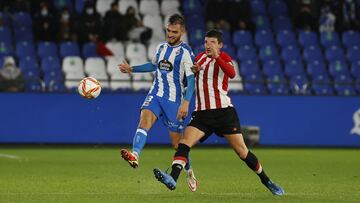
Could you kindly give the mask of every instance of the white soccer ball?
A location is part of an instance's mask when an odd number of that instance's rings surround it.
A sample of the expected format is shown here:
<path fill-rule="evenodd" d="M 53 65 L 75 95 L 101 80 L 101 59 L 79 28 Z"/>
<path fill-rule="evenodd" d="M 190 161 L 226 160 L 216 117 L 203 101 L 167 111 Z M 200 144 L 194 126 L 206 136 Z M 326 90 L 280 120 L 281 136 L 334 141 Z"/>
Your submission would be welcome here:
<path fill-rule="evenodd" d="M 80 82 L 78 87 L 78 91 L 81 96 L 88 99 L 93 99 L 99 96 L 101 91 L 101 87 L 99 81 L 92 77 L 84 77 Z"/>

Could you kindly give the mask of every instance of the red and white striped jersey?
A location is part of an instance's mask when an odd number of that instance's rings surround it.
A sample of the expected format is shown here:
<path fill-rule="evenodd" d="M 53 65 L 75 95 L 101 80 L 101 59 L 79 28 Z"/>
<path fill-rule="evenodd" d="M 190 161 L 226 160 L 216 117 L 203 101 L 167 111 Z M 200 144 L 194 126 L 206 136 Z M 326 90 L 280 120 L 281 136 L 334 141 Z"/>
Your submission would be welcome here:
<path fill-rule="evenodd" d="M 196 100 L 195 111 L 207 110 L 212 109 L 226 108 L 232 106 L 231 99 L 227 96 L 228 90 L 228 81 L 229 77 L 222 69 L 216 59 L 210 58 L 202 51 L 194 60 L 201 66 L 201 70 L 196 73 Z M 224 52 L 221 52 L 220 56 L 222 60 L 231 65 L 231 69 L 235 69 L 231 62 L 232 60 L 230 56 Z"/>

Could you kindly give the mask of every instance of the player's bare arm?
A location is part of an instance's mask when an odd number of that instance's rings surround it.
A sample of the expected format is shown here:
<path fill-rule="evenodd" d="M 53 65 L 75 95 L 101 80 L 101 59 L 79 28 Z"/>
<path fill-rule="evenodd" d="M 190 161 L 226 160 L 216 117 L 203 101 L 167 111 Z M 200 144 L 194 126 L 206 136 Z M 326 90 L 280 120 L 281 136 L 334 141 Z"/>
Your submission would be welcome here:
<path fill-rule="evenodd" d="M 132 71 L 132 67 L 128 64 L 126 60 L 123 60 L 123 63 L 120 63 L 118 66 L 121 72 L 124 73 L 131 73 Z"/>
<path fill-rule="evenodd" d="M 183 119 L 186 117 L 187 117 L 188 113 L 189 105 L 189 101 L 188 101 L 184 99 L 179 107 L 177 117 L 178 120 Z"/>

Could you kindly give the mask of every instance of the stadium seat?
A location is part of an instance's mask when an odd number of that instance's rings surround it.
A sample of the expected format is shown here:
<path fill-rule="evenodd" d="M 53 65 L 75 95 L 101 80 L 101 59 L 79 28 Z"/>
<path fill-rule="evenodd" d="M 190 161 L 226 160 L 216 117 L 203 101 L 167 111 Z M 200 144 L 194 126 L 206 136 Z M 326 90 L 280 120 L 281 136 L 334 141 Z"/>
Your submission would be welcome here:
<path fill-rule="evenodd" d="M 164 1 L 161 1 L 160 10 L 162 15 L 164 16 L 171 15 L 175 13 L 179 13 L 180 12 L 179 10 L 180 4 L 178 0 L 168 0 Z"/>
<path fill-rule="evenodd" d="M 360 60 L 360 43 L 359 45 L 355 45 L 350 47 L 348 47 L 346 56 L 347 56 L 348 61 L 351 63 L 355 62 Z"/>
<path fill-rule="evenodd" d="M 224 44 L 221 50 L 227 53 L 231 58 L 235 58 L 236 56 L 236 52 L 233 46 L 232 47 L 232 43 L 228 44 Z"/>
<path fill-rule="evenodd" d="M 243 30 L 238 30 L 233 33 L 233 42 L 235 46 L 239 47 L 247 45 L 249 46 L 253 46 L 253 40 L 252 35 L 249 31 Z"/>
<path fill-rule="evenodd" d="M 98 13 L 102 16 L 105 16 L 105 13 L 110 10 L 111 6 L 111 3 L 115 2 L 112 0 L 99 0 L 97 1 L 96 2 L 96 9 Z"/>
<path fill-rule="evenodd" d="M 185 18 L 186 24 L 187 29 L 188 33 L 192 33 L 194 29 L 197 29 L 206 30 L 205 19 L 205 17 L 203 16 L 197 15 L 199 14 L 193 14 L 195 15 L 188 16 Z"/>
<path fill-rule="evenodd" d="M 327 72 L 327 70 L 326 70 L 324 62 L 320 60 L 314 60 L 307 64 L 307 73 L 312 77 L 317 76 L 315 75 L 320 75 L 328 73 Z"/>
<path fill-rule="evenodd" d="M 355 61 L 351 63 L 351 74 L 358 80 L 360 80 L 360 60 L 356 61 Z"/>
<path fill-rule="evenodd" d="M 204 40 L 205 32 L 204 30 L 200 28 L 197 28 L 193 30 L 188 31 L 193 34 L 189 35 L 189 41 L 191 46 L 197 46 L 202 45 L 204 44 Z"/>
<path fill-rule="evenodd" d="M 123 43 L 122 43 L 119 41 L 110 41 L 106 43 L 106 47 L 112 52 L 114 57 L 121 58 L 125 58 L 125 49 Z"/>
<path fill-rule="evenodd" d="M 270 93 L 270 94 L 275 95 L 285 95 L 289 94 L 289 89 L 286 84 L 282 83 L 277 84 L 275 83 L 268 83 L 267 86 Z"/>
<path fill-rule="evenodd" d="M 275 32 L 279 32 L 283 30 L 292 30 L 293 28 L 291 20 L 288 17 L 284 16 L 278 16 L 274 18 L 272 24 L 272 28 Z"/>
<path fill-rule="evenodd" d="M 164 30 L 163 23 L 162 19 L 160 15 L 154 15 L 146 14 L 143 18 L 143 22 L 144 26 L 148 27 L 152 29 L 152 36 L 150 40 L 151 42 L 162 41 L 164 40 L 165 33 Z"/>
<path fill-rule="evenodd" d="M 3 42 L 7 43 L 8 44 L 12 44 L 13 41 L 11 32 L 9 28 L 5 27 L 0 27 L 0 41 Z"/>
<path fill-rule="evenodd" d="M 316 33 L 312 31 L 299 31 L 298 42 L 299 40 L 300 45 L 304 48 L 306 48 L 310 46 L 318 46 L 319 44 L 318 38 Z"/>
<path fill-rule="evenodd" d="M 86 3 L 89 3 L 94 5 L 95 4 L 95 0 L 85 0 L 87 1 L 81 0 L 75 0 L 75 6 L 74 4 L 75 10 L 78 13 L 76 14 L 81 14 L 83 11 L 83 9 Z"/>
<path fill-rule="evenodd" d="M 133 90 L 138 91 L 142 91 L 140 90 L 146 91 L 150 89 L 152 85 L 153 77 L 154 76 L 150 73 L 131 73 L 133 79 L 132 84 L 132 86 Z"/>
<path fill-rule="evenodd" d="M 118 4 L 119 6 L 119 10 L 121 14 L 125 15 L 127 10 L 129 7 L 133 7 L 138 15 L 139 13 L 139 7 L 137 1 L 138 0 L 119 0 Z"/>
<path fill-rule="evenodd" d="M 140 59 L 146 61 L 147 57 L 146 53 L 146 49 L 144 45 L 140 43 L 129 43 L 126 48 L 126 49 L 125 55 L 130 61 L 134 59 Z"/>
<path fill-rule="evenodd" d="M 253 83 L 245 82 L 245 89 L 248 94 L 258 95 L 262 95 L 267 94 L 267 91 L 263 83 Z"/>
<path fill-rule="evenodd" d="M 237 51 L 237 57 L 240 61 L 253 60 L 257 59 L 257 55 L 256 50 L 255 48 L 251 46 L 245 45 L 246 46 L 239 47 Z"/>
<path fill-rule="evenodd" d="M 40 81 L 34 81 L 30 82 L 25 82 L 24 88 L 25 90 L 25 92 L 38 92 L 42 91 L 42 87 L 40 83 Z"/>
<path fill-rule="evenodd" d="M 295 35 L 292 31 L 286 30 L 282 30 L 277 33 L 276 39 L 278 44 L 282 47 L 290 46 L 291 45 L 293 46 L 297 44 L 297 41 Z"/>
<path fill-rule="evenodd" d="M 265 30 L 269 30 L 270 28 L 270 21 L 268 17 L 263 15 L 258 15 L 260 16 L 254 16 L 253 19 L 252 18 L 254 24 L 255 24 L 257 32 L 258 31 Z"/>
<path fill-rule="evenodd" d="M 72 0 L 53 0 L 53 4 L 55 8 L 59 11 L 60 11 L 65 8 L 68 8 L 70 11 L 73 10 L 73 5 Z M 103 1 L 105 0 L 100 0 Z"/>
<path fill-rule="evenodd" d="M 251 8 L 253 15 L 267 15 L 266 9 L 266 5 L 264 1 L 262 0 L 253 0 L 251 1 L 250 2 Z"/>
<path fill-rule="evenodd" d="M 57 72 L 61 71 L 61 65 L 60 61 L 58 57 L 48 56 L 41 59 L 41 68 L 44 73 L 49 72 Z"/>
<path fill-rule="evenodd" d="M 145 15 L 160 15 L 160 6 L 158 1 L 156 0 L 140 0 L 139 7 L 140 14 Z"/>
<path fill-rule="evenodd" d="M 4 42 L 0 41 L 0 56 L 6 56 L 13 55 L 13 52 L 11 44 Z"/>
<path fill-rule="evenodd" d="M 150 60 L 152 60 L 156 53 L 156 50 L 159 44 L 159 42 L 152 42 L 154 43 L 150 43 L 149 47 L 148 45 L 147 58 Z"/>
<path fill-rule="evenodd" d="M 33 41 L 33 32 L 31 27 L 23 26 L 19 26 L 21 27 L 15 27 L 14 30 L 14 34 L 15 40 L 16 42 L 25 41 Z"/>
<path fill-rule="evenodd" d="M 53 91 L 54 86 L 58 86 L 59 84 L 63 84 L 64 81 L 62 80 L 64 79 L 61 70 L 57 70 L 59 71 L 55 71 L 45 72 L 44 75 L 44 82 L 45 90 L 49 91 Z"/>
<path fill-rule="evenodd" d="M 22 71 L 27 70 L 37 70 L 39 69 L 39 65 L 36 57 L 26 56 L 27 57 L 20 58 L 19 61 L 19 67 Z"/>
<path fill-rule="evenodd" d="M 290 77 L 297 75 L 301 75 L 305 74 L 305 71 L 304 66 L 302 62 L 298 60 L 294 60 L 286 62 L 284 66 L 286 75 Z"/>
<path fill-rule="evenodd" d="M 324 56 L 323 55 L 320 47 L 316 46 L 309 46 L 304 49 L 303 56 L 304 58 L 307 63 L 311 63 L 313 61 L 318 60 L 322 61 L 324 60 Z"/>
<path fill-rule="evenodd" d="M 38 54 L 41 58 L 50 56 L 54 57 L 58 57 L 57 45 L 53 42 L 39 42 L 38 45 Z"/>
<path fill-rule="evenodd" d="M 203 45 L 199 45 L 195 47 L 194 46 L 193 51 L 196 57 L 199 53 L 200 53 L 204 51 L 204 46 Z"/>
<path fill-rule="evenodd" d="M 25 26 L 31 29 L 32 25 L 32 19 L 29 13 L 25 12 L 21 12 L 23 11 L 19 12 L 18 12 L 13 15 L 13 25 L 14 29 L 16 27 L 20 27 Z"/>
<path fill-rule="evenodd" d="M 98 57 L 97 50 L 97 46 L 96 44 L 92 42 L 88 42 L 88 43 L 83 44 L 82 49 L 82 54 L 83 58 L 86 58 L 84 59 L 91 57 Z"/>
<path fill-rule="evenodd" d="M 313 83 L 312 86 L 312 90 L 315 94 L 316 95 L 334 95 L 334 90 L 332 86 L 328 84 L 321 84 Z"/>
<path fill-rule="evenodd" d="M 0 19 L 2 19 L 3 26 L 9 28 L 12 26 L 12 22 L 11 24 L 12 19 L 10 18 L 12 18 L 10 14 L 6 12 L 0 11 Z"/>
<path fill-rule="evenodd" d="M 206 8 L 205 2 L 200 1 L 196 0 L 183 0 L 181 5 L 183 9 L 184 15 L 187 16 L 195 14 L 200 14 L 201 16 L 204 12 L 205 6 Z"/>
<path fill-rule="evenodd" d="M 343 96 L 354 96 L 356 95 L 356 91 L 354 87 L 355 86 L 349 85 L 335 85 L 335 88 L 338 95 Z"/>
<path fill-rule="evenodd" d="M 348 31 L 343 32 L 342 37 L 342 42 L 344 46 L 345 44 L 345 47 L 351 47 L 355 45 L 360 46 L 360 33 L 357 31 L 350 30 Z"/>
<path fill-rule="evenodd" d="M 16 56 L 20 58 L 28 56 L 35 56 L 35 49 L 33 44 L 31 43 L 33 42 L 24 41 L 16 43 Z"/>
<path fill-rule="evenodd" d="M 349 74 L 349 69 L 347 63 L 345 61 L 341 61 L 337 60 L 338 61 L 333 61 L 330 63 L 329 64 L 329 73 L 334 77 L 336 77 L 336 75 L 343 74 Z"/>
<path fill-rule="evenodd" d="M 60 43 L 60 55 L 61 57 L 74 56 L 80 56 L 80 52 L 78 44 L 74 42 L 70 42 L 70 41 L 68 42 L 64 42 Z"/>
<path fill-rule="evenodd" d="M 326 48 L 333 46 L 340 46 L 340 42 L 338 34 L 335 32 L 321 32 L 320 35 L 320 41 L 323 47 L 324 46 Z"/>
<path fill-rule="evenodd" d="M 276 60 L 268 60 L 270 61 L 265 61 L 263 64 L 263 71 L 265 74 L 265 75 L 269 76 L 275 74 L 281 74 L 283 73 L 283 69 L 281 64 L 280 61 Z"/>
<path fill-rule="evenodd" d="M 234 60 L 232 60 L 233 66 L 234 64 L 235 72 L 235 77 L 233 79 L 229 80 L 228 87 L 228 91 L 235 92 L 242 92 L 244 89 L 241 76 L 239 69 L 239 67 L 238 63 Z"/>
<path fill-rule="evenodd" d="M 300 94 L 307 95 L 311 93 L 310 84 L 308 79 L 305 74 L 298 74 L 300 75 L 295 75 L 290 78 L 290 88 L 293 94 Z"/>
<path fill-rule="evenodd" d="M 300 51 L 300 50 L 297 46 L 289 45 L 290 46 L 282 47 L 281 51 L 281 55 L 282 59 L 286 62 L 289 62 L 295 60 L 301 60 L 302 58 Z"/>
<path fill-rule="evenodd" d="M 85 60 L 85 73 L 92 77 L 93 77 L 99 80 L 99 82 L 107 81 L 108 79 L 108 77 L 106 71 L 106 67 L 105 62 L 102 58 L 98 57 L 90 57 Z"/>
<path fill-rule="evenodd" d="M 276 47 L 274 46 L 266 45 L 268 46 L 265 46 L 261 47 L 259 52 L 259 56 L 262 61 L 275 60 L 279 60 L 279 55 Z"/>
<path fill-rule="evenodd" d="M 84 66 L 83 61 L 80 57 L 76 56 L 68 56 L 63 59 L 62 69 L 65 74 L 66 81 L 67 80 L 76 80 L 78 81 L 85 77 L 84 70 Z"/>
<path fill-rule="evenodd" d="M 330 62 L 338 60 L 343 60 L 341 61 L 345 60 L 345 56 L 342 48 L 340 47 L 334 46 L 330 46 L 332 47 L 328 47 L 325 51 L 325 55 L 327 60 Z"/>
<path fill-rule="evenodd" d="M 262 30 L 260 31 L 256 31 L 255 36 L 255 44 L 259 47 L 265 46 L 268 45 L 275 45 L 275 42 L 271 31 L 269 30 Z"/>
<path fill-rule="evenodd" d="M 285 2 L 281 0 L 272 0 L 274 1 L 269 1 L 268 9 L 268 13 L 269 13 L 271 17 L 283 16 L 287 16 L 288 15 L 288 11 L 287 6 Z"/>

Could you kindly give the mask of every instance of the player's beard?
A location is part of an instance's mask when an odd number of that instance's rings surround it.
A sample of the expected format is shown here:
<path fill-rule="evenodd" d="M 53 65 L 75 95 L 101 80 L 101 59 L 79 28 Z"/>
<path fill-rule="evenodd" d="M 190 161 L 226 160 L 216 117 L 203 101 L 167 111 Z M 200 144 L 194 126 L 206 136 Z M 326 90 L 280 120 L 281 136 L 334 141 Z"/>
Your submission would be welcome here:
<path fill-rule="evenodd" d="M 174 46 L 180 44 L 181 40 L 181 35 L 180 37 L 172 39 L 168 39 L 168 41 L 167 41 L 169 45 Z"/>

